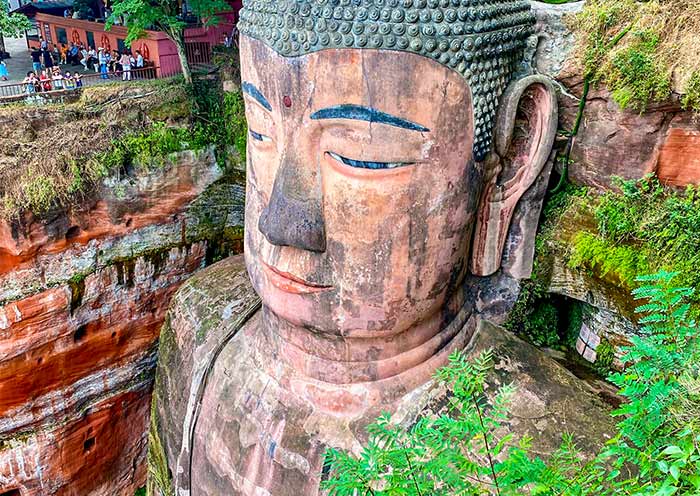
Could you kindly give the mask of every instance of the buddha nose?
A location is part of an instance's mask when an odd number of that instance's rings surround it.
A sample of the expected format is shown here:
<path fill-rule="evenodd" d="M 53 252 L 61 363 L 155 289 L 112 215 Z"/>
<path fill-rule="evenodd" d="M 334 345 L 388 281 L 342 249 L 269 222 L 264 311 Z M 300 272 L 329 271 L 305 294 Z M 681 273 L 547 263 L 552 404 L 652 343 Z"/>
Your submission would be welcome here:
<path fill-rule="evenodd" d="M 324 252 L 326 248 L 325 224 L 322 209 L 322 195 L 319 175 L 299 166 L 293 161 L 283 160 L 277 173 L 268 205 L 263 211 L 259 220 L 258 228 L 271 244 L 282 246 L 288 246 L 315 252 Z"/>

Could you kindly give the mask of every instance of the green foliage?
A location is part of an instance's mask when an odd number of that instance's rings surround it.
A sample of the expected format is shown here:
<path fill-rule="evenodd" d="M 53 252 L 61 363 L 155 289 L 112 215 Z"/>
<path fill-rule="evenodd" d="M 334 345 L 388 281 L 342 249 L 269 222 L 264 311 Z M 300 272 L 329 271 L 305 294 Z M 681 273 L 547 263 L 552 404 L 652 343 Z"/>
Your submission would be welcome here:
<path fill-rule="evenodd" d="M 548 196 L 544 205 L 542 216 L 544 220 L 540 225 L 540 230 L 536 239 L 536 255 L 532 277 L 528 280 L 522 282 L 519 297 L 509 315 L 504 327 L 538 346 L 559 347 L 566 346 L 570 340 L 568 330 L 563 333 L 559 332 L 559 322 L 570 322 L 571 316 L 564 317 L 554 303 L 548 289 L 550 275 L 548 271 L 552 264 L 547 260 L 551 255 L 552 234 L 561 217 L 570 207 L 572 202 L 586 198 L 588 194 L 587 189 L 567 183 L 563 188 Z"/>
<path fill-rule="evenodd" d="M 215 147 L 218 163 L 224 168 L 228 157 L 228 146 L 235 146 L 243 162 L 245 157 L 247 130 L 242 97 L 240 93 L 223 93 L 217 81 L 202 81 L 196 80 L 189 90 L 192 106 L 190 127 L 170 127 L 161 122 L 154 123 L 147 130 L 127 135 L 113 142 L 109 150 L 95 157 L 95 161 L 100 164 L 105 172 L 126 170 L 132 164 L 144 168 L 156 168 L 165 166 L 169 154 L 184 150 L 200 150 L 212 145 Z"/>
<path fill-rule="evenodd" d="M 619 104 L 621 108 L 633 107 L 643 112 L 649 103 L 663 101 L 671 95 L 671 70 L 656 59 L 656 51 L 660 40 L 656 33 L 649 31 L 634 32 L 634 42 L 612 55 L 611 65 L 605 77 L 607 86 L 612 92 L 613 99 Z"/>
<path fill-rule="evenodd" d="M 677 274 L 662 271 L 654 275 L 639 278 L 645 285 L 634 291 L 635 298 L 646 302 L 636 310 L 645 315 L 640 321 L 643 325 L 641 335 L 631 337 L 631 346 L 623 349 L 626 368 L 624 372 L 612 374 L 609 379 L 620 388 L 619 394 L 627 400 L 613 415 L 619 418 L 618 433 L 601 456 L 613 463 L 613 474 L 620 473 L 631 465 L 634 469 L 625 481 L 631 487 L 645 488 L 643 494 L 700 494 L 700 418 L 686 418 L 683 414 L 690 407 L 687 403 L 694 395 L 686 386 L 696 382 L 700 376 L 700 334 L 695 321 L 689 318 L 690 305 L 686 302 L 694 293 L 693 289 L 673 286 L 673 281 Z M 696 413 L 700 404 L 696 393 L 693 408 Z M 616 480 L 624 479 L 619 474 Z"/>
<path fill-rule="evenodd" d="M 696 40 L 694 35 L 700 22 L 700 9 L 696 0 L 650 0 L 642 2 L 634 0 L 589 0 L 570 24 L 579 37 L 578 57 L 583 68 L 584 79 L 596 84 L 602 83 L 610 89 L 614 100 L 623 108 L 634 108 L 642 112 L 652 103 L 663 101 L 672 95 L 672 81 L 690 79 L 690 84 L 674 90 L 685 92 L 686 108 L 700 109 L 697 82 L 690 77 L 699 70 L 695 48 Z"/>
<path fill-rule="evenodd" d="M 498 436 L 495 432 L 506 417 L 506 406 L 514 389 L 510 386 L 500 386 L 491 404 L 487 404 L 484 394 L 485 379 L 491 367 L 492 354 L 486 351 L 471 362 L 457 352 L 450 357 L 450 365 L 436 373 L 437 380 L 451 385 L 455 395 L 450 399 L 450 412 L 435 418 L 422 418 L 408 431 L 393 422 L 387 413 L 367 429 L 371 437 L 368 444 L 359 457 L 333 449 L 327 452 L 327 462 L 332 468 L 329 479 L 321 486 L 332 495 L 353 496 L 357 494 L 390 495 L 477 494 L 477 488 L 495 487 L 500 466 L 495 460 L 500 455 L 505 454 L 511 436 Z"/>
<path fill-rule="evenodd" d="M 690 78 L 685 94 L 681 98 L 682 107 L 687 110 L 691 110 L 700 114 L 700 71 L 695 71 Z"/>
<path fill-rule="evenodd" d="M 137 489 L 134 496 L 146 496 L 146 488 L 144 487 Z"/>
<path fill-rule="evenodd" d="M 650 176 L 638 181 L 618 181 L 619 192 L 609 192 L 601 197 L 595 209 L 597 233 L 579 233 L 574 240 L 569 265 L 573 268 L 583 268 L 594 271 L 604 277 L 616 277 L 629 288 L 634 287 L 634 274 L 657 271 L 662 269 L 679 273 L 678 283 L 688 287 L 700 287 L 700 237 L 700 188 L 691 185 L 683 192 L 666 190 L 655 177 Z M 695 317 L 700 314 L 700 295 L 695 294 L 691 299 L 692 313 Z"/>
<path fill-rule="evenodd" d="M 558 333 L 559 319 L 559 314 L 557 309 L 551 301 L 547 300 L 540 303 L 529 316 L 525 322 L 523 331 L 532 343 L 538 346 L 551 347 L 559 344 L 561 340 Z"/>
<path fill-rule="evenodd" d="M 23 14 L 9 14 L 9 5 L 7 0 L 0 0 L 0 36 L 18 37 L 24 33 L 24 31 L 31 29 L 32 25 L 31 21 Z"/>
<path fill-rule="evenodd" d="M 193 102 L 194 132 L 196 142 L 202 144 L 215 144 L 217 153 L 217 158 L 220 164 L 224 164 L 228 157 L 228 147 L 234 146 L 240 158 L 244 163 L 246 158 L 247 126 L 243 98 L 240 92 L 222 92 L 217 81 L 203 80 L 196 80 L 189 91 Z"/>
<path fill-rule="evenodd" d="M 128 31 L 125 42 L 130 45 L 133 41 L 146 36 L 146 30 L 155 29 L 164 32 L 176 45 L 185 81 L 189 84 L 193 83 L 189 66 L 184 49 L 185 44 L 184 33 L 187 24 L 181 14 L 182 2 L 175 0 L 115 0 L 112 6 L 112 13 L 105 23 L 108 30 L 122 17 L 128 19 L 127 26 Z M 230 11 L 231 7 L 225 0 L 188 0 L 187 5 L 188 9 L 203 22 L 206 27 L 219 23 L 218 13 Z"/>
<path fill-rule="evenodd" d="M 89 10 L 87 10 L 92 8 L 90 0 L 74 0 L 73 6 L 73 10 L 78 13 L 80 19 L 87 19 Z"/>
<path fill-rule="evenodd" d="M 54 194 L 55 186 L 52 178 L 42 175 L 37 175 L 26 184 L 24 189 L 25 195 L 24 201 L 27 202 L 22 206 L 33 211 L 43 213 L 48 212 L 53 205 Z"/>
<path fill-rule="evenodd" d="M 594 366 L 597 372 L 603 376 L 608 376 L 613 371 L 613 367 L 615 356 L 615 349 L 609 341 L 602 339 L 596 350 L 596 360 Z"/>
<path fill-rule="evenodd" d="M 369 495 L 378 496 L 477 495 L 600 496 L 627 495 L 631 496 L 696 495 L 700 493 L 700 386 L 700 334 L 694 321 L 688 318 L 689 305 L 685 301 L 694 291 L 672 285 L 674 274 L 662 272 L 641 279 L 646 285 L 635 291 L 635 297 L 647 302 L 637 310 L 646 315 L 642 320 L 643 331 L 624 352 L 627 370 L 610 376 L 626 401 L 613 415 L 619 419 L 615 436 L 592 461 L 583 461 L 571 435 L 564 435 L 561 446 L 545 460 L 531 454 L 531 439 L 515 440 L 503 427 L 508 415 L 508 402 L 514 391 L 513 386 L 501 386 L 489 402 L 484 397 L 485 383 L 491 364 L 491 353 L 484 353 L 471 362 L 459 353 L 451 356 L 449 366 L 438 371 L 435 378 L 452 387 L 448 413 L 439 416 L 421 419 L 409 430 L 398 425 L 386 414 L 368 428 L 369 442 L 358 456 L 332 449 L 327 452 L 328 479 L 322 485 L 332 495 L 344 496 Z"/>
<path fill-rule="evenodd" d="M 614 42 L 624 31 L 625 27 L 630 25 L 634 18 L 634 12 L 637 8 L 636 2 L 632 0 L 589 0 L 581 13 L 571 25 L 579 35 L 580 49 L 584 72 L 584 78 L 597 82 L 603 77 L 600 70 L 605 64 L 606 60 Z"/>
<path fill-rule="evenodd" d="M 605 278 L 609 276 L 616 276 L 619 282 L 628 287 L 632 287 L 636 274 L 646 271 L 648 264 L 644 254 L 637 247 L 633 246 L 611 244 L 595 235 L 587 232 L 579 232 L 574 239 L 574 250 L 568 261 L 569 267 L 573 269 L 588 268 L 601 278 Z"/>
<path fill-rule="evenodd" d="M 188 129 L 167 127 L 164 123 L 154 123 L 149 129 L 138 133 L 130 134 L 113 142 L 109 150 L 98 155 L 93 159 L 102 164 L 106 171 L 121 171 L 134 164 L 147 169 L 151 168 L 164 167 L 168 154 L 190 148 L 191 144 L 189 142 L 191 135 Z"/>
<path fill-rule="evenodd" d="M 114 0 L 112 14 L 107 21 L 108 29 L 122 16 L 129 16 L 127 25 L 128 31 L 126 42 L 130 43 L 144 36 L 147 29 L 156 29 L 161 30 L 169 36 L 179 36 L 183 31 L 187 24 L 181 17 L 181 3 L 176 0 Z M 192 0 L 188 2 L 188 9 L 196 16 L 200 17 L 207 26 L 215 25 L 218 21 L 217 14 L 231 10 L 230 6 L 223 0 Z"/>

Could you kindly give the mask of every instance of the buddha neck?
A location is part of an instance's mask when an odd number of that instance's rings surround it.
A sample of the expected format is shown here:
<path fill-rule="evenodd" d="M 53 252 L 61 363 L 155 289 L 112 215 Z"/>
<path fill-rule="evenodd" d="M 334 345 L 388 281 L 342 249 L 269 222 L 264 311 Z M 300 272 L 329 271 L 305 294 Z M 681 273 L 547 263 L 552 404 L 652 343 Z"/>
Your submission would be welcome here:
<path fill-rule="evenodd" d="M 463 332 L 473 314 L 473 306 L 462 289 L 453 294 L 443 306 L 431 315 L 402 332 L 392 335 L 378 332 L 377 337 L 346 337 L 315 332 L 307 328 L 298 326 L 280 318 L 267 307 L 263 307 L 262 325 L 272 347 L 269 354 L 289 366 L 298 374 L 321 382 L 340 385 L 377 382 L 408 373 L 426 363 L 450 346 L 458 335 Z"/>

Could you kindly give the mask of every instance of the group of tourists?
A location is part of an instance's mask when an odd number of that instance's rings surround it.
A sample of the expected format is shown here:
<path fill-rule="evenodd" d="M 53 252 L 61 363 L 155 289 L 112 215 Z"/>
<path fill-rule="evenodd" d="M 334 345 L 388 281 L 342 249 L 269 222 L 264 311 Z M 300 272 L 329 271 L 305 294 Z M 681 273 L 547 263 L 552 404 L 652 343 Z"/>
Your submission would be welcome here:
<path fill-rule="evenodd" d="M 24 86 L 24 92 L 28 94 L 58 90 L 74 90 L 83 86 L 82 77 L 77 71 L 71 74 L 70 70 L 62 73 L 59 67 L 55 66 L 50 69 L 43 68 L 38 75 L 34 71 L 29 71 L 22 82 Z"/>
<path fill-rule="evenodd" d="M 48 43 L 41 37 L 39 47 L 31 50 L 30 54 L 32 59 L 33 71 L 28 72 L 23 82 L 27 93 L 65 89 L 74 89 L 82 86 L 80 73 L 67 71 L 63 74 L 59 65 L 82 65 L 85 71 L 92 70 L 96 73 L 100 73 L 100 79 L 108 79 L 115 76 L 125 81 L 132 81 L 132 69 L 137 72 L 145 66 L 146 61 L 138 49 L 133 55 L 128 49 L 121 52 L 116 50 L 110 51 L 100 47 L 96 50 L 92 47 L 87 48 L 82 44 L 71 43 L 68 47 L 64 44 L 59 48 L 54 43 L 53 50 L 49 49 Z"/>
<path fill-rule="evenodd" d="M 93 70 L 101 73 L 103 79 L 107 79 L 109 73 L 120 73 L 123 80 L 132 80 L 131 70 L 144 68 L 146 62 L 139 49 L 133 55 L 128 49 L 121 52 L 114 50 L 110 51 L 100 46 L 96 51 L 93 47 L 86 47 L 82 44 L 71 43 L 68 47 L 64 44 L 59 48 L 54 43 L 53 50 L 49 50 L 46 42 L 42 39 L 41 46 L 31 51 L 34 71 L 37 75 L 42 68 L 50 69 L 54 66 L 60 64 L 83 65 L 85 70 Z"/>

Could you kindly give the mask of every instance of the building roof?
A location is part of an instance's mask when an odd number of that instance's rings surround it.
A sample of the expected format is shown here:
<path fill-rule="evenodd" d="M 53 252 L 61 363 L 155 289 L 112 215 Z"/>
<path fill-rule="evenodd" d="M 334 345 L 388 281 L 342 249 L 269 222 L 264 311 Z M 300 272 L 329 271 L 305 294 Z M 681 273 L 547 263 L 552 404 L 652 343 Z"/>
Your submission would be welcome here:
<path fill-rule="evenodd" d="M 43 1 L 28 3 L 14 10 L 13 12 L 23 14 L 31 17 L 38 12 L 57 15 L 61 15 L 62 16 L 65 9 L 73 7 L 73 0 L 63 0 L 59 1 Z"/>

